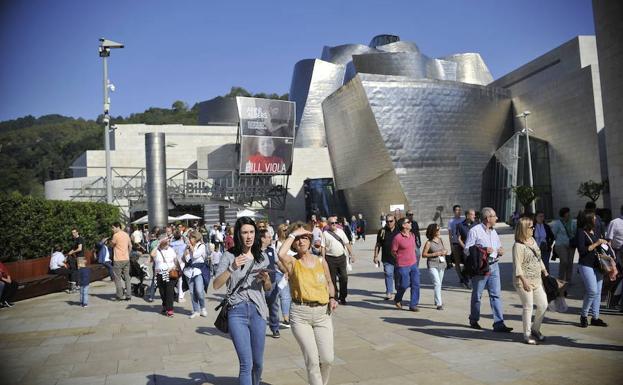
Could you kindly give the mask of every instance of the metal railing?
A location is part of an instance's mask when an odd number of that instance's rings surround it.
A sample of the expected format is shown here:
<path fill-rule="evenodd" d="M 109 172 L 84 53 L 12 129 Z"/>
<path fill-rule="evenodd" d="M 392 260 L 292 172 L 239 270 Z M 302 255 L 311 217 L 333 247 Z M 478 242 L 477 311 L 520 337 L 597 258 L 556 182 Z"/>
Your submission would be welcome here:
<path fill-rule="evenodd" d="M 167 195 L 170 200 L 177 205 L 193 205 L 204 204 L 214 200 L 241 205 L 248 207 L 284 209 L 289 177 L 285 175 L 266 175 L 242 176 L 232 170 L 218 170 L 191 168 L 167 170 Z M 113 168 L 113 203 L 121 205 L 120 200 L 127 200 L 130 206 L 146 206 L 146 173 L 145 169 L 130 168 L 132 169 Z M 71 196 L 72 200 L 86 200 L 102 202 L 106 202 L 106 178 L 102 176 L 92 181 L 86 182 L 77 187 L 69 188 L 72 192 Z"/>

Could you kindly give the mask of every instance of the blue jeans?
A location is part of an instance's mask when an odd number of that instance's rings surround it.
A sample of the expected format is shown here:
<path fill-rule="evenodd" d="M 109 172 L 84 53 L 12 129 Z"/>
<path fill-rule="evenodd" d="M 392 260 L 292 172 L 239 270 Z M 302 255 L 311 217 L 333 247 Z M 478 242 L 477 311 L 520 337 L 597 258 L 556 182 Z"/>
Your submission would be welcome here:
<path fill-rule="evenodd" d="M 578 264 L 578 269 L 581 277 L 584 283 L 585 289 L 581 314 L 583 317 L 587 317 L 591 310 L 593 318 L 598 319 L 600 311 L 601 294 L 603 282 L 603 276 L 600 271 L 594 268 Z"/>
<path fill-rule="evenodd" d="M 235 305 L 229 310 L 228 317 L 228 324 L 231 338 L 237 353 L 240 367 L 239 372 L 239 385 L 259 385 L 263 367 L 263 358 L 265 342 L 265 337 L 266 321 L 263 319 L 254 303 L 244 301 Z"/>
<path fill-rule="evenodd" d="M 80 286 L 80 301 L 81 305 L 88 305 L 88 297 L 89 287 L 88 285 L 86 286 Z"/>
<path fill-rule="evenodd" d="M 288 317 L 290 308 L 291 300 L 290 292 L 288 287 L 281 289 L 277 286 L 283 277 L 283 273 L 279 272 L 276 272 L 274 282 L 273 281 L 271 291 L 266 294 L 266 299 L 269 310 L 269 329 L 274 332 L 279 329 L 279 311 L 281 306 L 281 311 L 284 317 Z"/>
<path fill-rule="evenodd" d="M 394 265 L 390 263 L 385 262 L 383 263 L 386 293 L 388 295 L 390 295 L 394 293 L 394 273 L 395 267 Z"/>
<path fill-rule="evenodd" d="M 481 297 L 485 288 L 487 289 L 489 296 L 490 304 L 493 314 L 494 324 L 494 328 L 498 325 L 502 325 L 504 321 L 503 316 L 503 306 L 501 298 L 501 288 L 499 267 L 498 263 L 490 264 L 490 275 L 484 276 L 476 276 L 472 277 L 471 313 L 470 311 L 469 321 L 478 322 L 480 318 Z"/>
<path fill-rule="evenodd" d="M 411 295 L 409 307 L 413 308 L 417 306 L 419 302 L 420 290 L 420 275 L 416 262 L 413 265 L 404 267 L 397 267 L 395 268 L 397 283 L 397 292 L 395 298 L 395 303 L 400 303 L 405 293 L 407 288 L 411 288 Z"/>
<path fill-rule="evenodd" d="M 192 304 L 193 312 L 198 312 L 205 308 L 205 300 L 204 283 L 203 276 L 200 274 L 188 279 L 188 283 L 190 294 Z"/>

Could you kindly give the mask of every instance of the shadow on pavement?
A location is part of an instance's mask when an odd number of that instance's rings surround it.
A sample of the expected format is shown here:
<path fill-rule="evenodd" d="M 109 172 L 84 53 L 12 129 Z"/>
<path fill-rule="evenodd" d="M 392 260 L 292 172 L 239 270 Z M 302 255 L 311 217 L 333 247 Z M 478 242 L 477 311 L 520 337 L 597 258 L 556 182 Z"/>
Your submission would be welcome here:
<path fill-rule="evenodd" d="M 521 333 L 496 333 L 490 330 L 476 330 L 470 329 L 468 325 L 456 324 L 442 322 L 432 321 L 428 319 L 381 317 L 386 322 L 410 326 L 409 330 L 415 331 L 437 337 L 464 340 L 477 340 L 504 341 L 518 343 L 522 341 Z M 559 336 L 547 336 L 547 340 L 541 344 L 548 345 L 555 345 L 574 348 L 600 350 L 617 351 L 623 351 L 623 346 L 601 344 L 581 343 L 574 339 L 569 337 Z M 435 328 L 427 328 L 431 326 Z M 446 328 L 439 328 L 440 326 Z"/>
<path fill-rule="evenodd" d="M 192 372 L 194 373 L 189 373 L 189 378 L 178 377 L 174 377 L 158 374 L 147 375 L 148 380 L 147 385 L 168 385 L 191 384 L 207 384 L 230 385 L 236 385 L 239 383 L 237 377 L 218 377 L 208 373 Z M 264 385 L 271 385 L 271 384 L 264 382 L 260 383 Z"/>
<path fill-rule="evenodd" d="M 229 337 L 225 334 L 219 331 L 216 327 L 211 327 L 201 326 L 196 328 L 196 333 L 203 335 L 210 336 L 220 336 L 224 338 L 228 338 Z"/>

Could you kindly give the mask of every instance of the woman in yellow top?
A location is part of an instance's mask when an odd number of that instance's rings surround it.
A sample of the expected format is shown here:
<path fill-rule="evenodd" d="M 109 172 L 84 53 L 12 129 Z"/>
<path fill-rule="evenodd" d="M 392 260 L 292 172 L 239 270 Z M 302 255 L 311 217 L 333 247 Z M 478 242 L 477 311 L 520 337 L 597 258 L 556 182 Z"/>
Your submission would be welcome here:
<path fill-rule="evenodd" d="M 535 345 L 537 341 L 542 342 L 546 338 L 541 334 L 540 329 L 548 304 L 547 297 L 542 284 L 542 274 L 547 276 L 548 274 L 541 257 L 540 248 L 533 237 L 534 229 L 534 225 L 532 219 L 528 217 L 521 217 L 515 231 L 515 243 L 512 249 L 514 274 L 514 285 L 522 303 L 523 311 L 522 316 L 524 336 L 525 343 Z M 533 325 L 531 323 L 533 305 L 536 305 L 536 312 Z"/>
<path fill-rule="evenodd" d="M 333 336 L 333 328 L 330 313 L 338 307 L 335 298 L 334 286 L 331 280 L 328 266 L 325 260 L 310 253 L 312 233 L 305 228 L 303 223 L 297 222 L 290 226 L 290 234 L 283 242 L 279 250 L 279 258 L 288 273 L 291 291 L 292 303 L 290 309 L 290 323 L 292 331 L 303 353 L 310 385 L 327 385 L 331 367 L 334 359 Z M 289 250 L 296 252 L 294 256 L 289 255 Z"/>

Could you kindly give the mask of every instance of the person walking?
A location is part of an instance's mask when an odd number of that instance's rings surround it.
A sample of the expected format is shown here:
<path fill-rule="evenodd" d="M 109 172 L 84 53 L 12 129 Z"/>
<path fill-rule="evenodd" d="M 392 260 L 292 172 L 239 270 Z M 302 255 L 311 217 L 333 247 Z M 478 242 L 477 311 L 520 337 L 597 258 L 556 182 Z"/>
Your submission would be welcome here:
<path fill-rule="evenodd" d="M 161 313 L 169 318 L 174 316 L 173 306 L 175 291 L 175 287 L 179 278 L 174 278 L 171 274 L 173 270 L 179 270 L 177 263 L 177 257 L 175 251 L 169 245 L 170 241 L 168 235 L 161 235 L 159 241 L 157 248 L 153 249 L 151 253 L 154 263 L 157 280 L 157 284 L 162 302 L 162 308 Z"/>
<path fill-rule="evenodd" d="M 347 257 L 354 263 L 355 258 L 353 254 L 352 248 L 343 230 L 338 227 L 337 216 L 331 215 L 328 219 L 328 228 L 322 232 L 321 243 L 321 256 L 326 259 L 334 286 L 337 287 L 337 281 L 339 278 L 339 291 L 338 297 L 340 305 L 346 305 L 348 286 Z"/>
<path fill-rule="evenodd" d="M 547 276 L 549 275 L 541 255 L 541 248 L 533 236 L 535 229 L 532 219 L 528 217 L 521 217 L 515 227 L 515 241 L 512 251 L 514 279 L 513 283 L 521 301 L 523 310 L 522 316 L 524 343 L 534 345 L 538 342 L 542 342 L 546 339 L 541 332 L 541 326 L 548 305 L 547 296 L 542 285 L 542 275 Z M 533 324 L 532 317 L 534 304 L 537 306 Z"/>
<path fill-rule="evenodd" d="M 601 251 L 601 246 L 608 243 L 605 239 L 601 238 L 596 227 L 596 216 L 594 212 L 586 210 L 583 214 L 583 228 L 578 228 L 576 238 L 577 237 L 579 258 L 578 269 L 581 277 L 584 283 L 585 290 L 580 318 L 580 326 L 583 328 L 588 327 L 588 314 L 592 313 L 590 324 L 594 326 L 608 327 L 607 323 L 600 319 L 600 310 L 601 294 L 603 283 L 603 276 L 599 268 L 599 258 L 597 252 L 599 247 Z"/>
<path fill-rule="evenodd" d="M 356 224 L 356 236 L 357 236 L 356 240 L 363 239 L 364 242 L 365 240 L 367 221 L 362 217 L 364 216 L 360 213 L 359 212 L 358 217 Z"/>
<path fill-rule="evenodd" d="M 460 205 L 453 205 L 453 217 L 448 224 L 448 239 L 451 250 L 451 257 L 457 275 L 461 284 L 464 284 L 465 280 L 461 270 L 461 264 L 463 261 L 463 248 L 460 241 L 459 226 L 464 220 L 461 214 L 462 210 Z"/>
<path fill-rule="evenodd" d="M 412 210 L 408 210 L 406 214 L 406 218 L 410 221 L 411 231 L 415 238 L 416 245 L 415 250 L 418 268 L 421 258 L 421 248 L 422 244 L 419 225 L 417 221 L 414 218 L 414 214 Z"/>
<path fill-rule="evenodd" d="M 394 299 L 396 308 L 402 309 L 402 300 L 407 288 L 411 288 L 409 310 L 416 312 L 420 310 L 416 307 L 419 303 L 420 289 L 420 276 L 417 264 L 415 235 L 411 231 L 411 220 L 408 218 L 402 218 L 398 221 L 397 225 L 399 233 L 395 235 L 392 244 L 392 253 L 396 261 L 396 266 L 395 275 L 397 279 L 397 291 Z"/>
<path fill-rule="evenodd" d="M 265 342 L 266 320 L 269 314 L 264 292 L 271 289 L 271 281 L 267 269 L 269 261 L 261 252 L 261 246 L 255 222 L 250 217 L 239 217 L 236 222 L 233 231 L 233 244 L 232 248 L 224 252 L 218 267 L 216 277 L 212 283 L 215 290 L 227 284 L 228 306 L 230 307 L 228 315 L 228 324 L 230 335 L 239 359 L 239 385 L 259 385 L 263 368 L 263 359 Z M 240 290 L 232 291 L 242 281 Z"/>
<path fill-rule="evenodd" d="M 471 247 L 476 246 L 486 250 L 489 267 L 488 273 L 484 275 L 475 275 L 472 279 L 472 291 L 470 307 L 471 308 L 469 317 L 470 327 L 474 329 L 482 329 L 478 322 L 480 318 L 480 309 L 482 294 L 485 288 L 487 289 L 492 310 L 494 323 L 492 328 L 496 332 L 511 332 L 512 328 L 508 327 L 504 324 L 503 307 L 501 296 L 500 270 L 498 262 L 504 253 L 499 237 L 494 227 L 497 221 L 497 216 L 495 211 L 489 207 L 484 207 L 481 211 L 482 215 L 482 219 L 481 223 L 471 228 L 465 243 L 464 253 L 468 256 Z"/>
<path fill-rule="evenodd" d="M 303 222 L 293 224 L 290 228 L 290 233 L 279 250 L 279 258 L 290 279 L 292 302 L 290 317 L 292 332 L 302 351 L 310 385 L 327 385 L 334 357 L 334 340 L 331 313 L 336 310 L 338 304 L 335 298 L 335 290 L 327 262 L 324 258 L 318 258 L 310 252 L 312 233 L 304 228 Z M 289 250 L 296 251 L 296 256 L 290 255 Z"/>
<path fill-rule="evenodd" d="M 548 272 L 549 270 L 549 262 L 552 248 L 555 238 L 550 226 L 545 222 L 545 215 L 543 211 L 537 211 L 535 217 L 536 221 L 534 224 L 534 237 L 540 249 L 541 253 L 541 258 Z"/>
<path fill-rule="evenodd" d="M 444 244 L 440 236 L 440 228 L 438 224 L 433 223 L 428 225 L 426 232 L 427 241 L 425 242 L 422 255 L 426 260 L 429 273 L 433 282 L 434 290 L 434 301 L 437 310 L 443 310 L 443 304 L 441 296 L 441 292 L 444 273 L 447 267 L 446 257 L 449 253 Z"/>
<path fill-rule="evenodd" d="M 468 235 L 472 227 L 476 225 L 476 214 L 474 209 L 471 208 L 465 211 L 465 220 L 458 224 L 456 228 L 458 235 L 457 240 L 461 248 L 460 252 L 461 256 L 461 263 L 465 263 L 465 257 L 464 250 Z M 471 284 L 469 279 L 461 268 L 461 283 L 463 287 L 467 289 L 471 289 Z"/>
<path fill-rule="evenodd" d="M 373 262 L 376 264 L 382 263 L 384 273 L 386 293 L 385 298 L 387 300 L 394 300 L 394 291 L 395 287 L 394 274 L 396 261 L 391 251 L 393 239 L 398 232 L 396 224 L 396 219 L 394 215 L 390 214 L 386 216 L 385 221 L 386 225 L 378 233 L 374 253 Z M 379 262 L 378 254 L 381 250 L 381 259 Z"/>
<path fill-rule="evenodd" d="M 131 241 L 129 235 L 124 231 L 122 226 L 119 222 L 115 222 L 112 226 L 113 235 L 111 241 L 111 245 L 113 249 L 114 260 L 113 263 L 113 268 L 116 290 L 116 300 L 131 300 L 131 287 L 130 264 L 129 257 L 131 249 Z M 125 283 L 125 294 L 122 283 L 122 279 Z"/>
<path fill-rule="evenodd" d="M 570 208 L 564 207 L 559 210 L 559 219 L 553 221 L 551 228 L 555 238 L 554 250 L 560 260 L 559 267 L 558 278 L 571 284 L 573 275 L 573 262 L 577 244 L 575 236 L 577 231 L 577 225 L 576 220 L 572 220 L 570 216 Z"/>
<path fill-rule="evenodd" d="M 278 263 L 276 254 L 274 249 L 272 246 L 272 238 L 268 229 L 260 229 L 258 232 L 261 244 L 261 250 L 264 256 L 269 261 L 268 266 L 269 274 L 272 284 L 271 289 L 265 293 L 266 295 L 266 300 L 269 311 L 269 326 L 273 338 L 279 338 L 280 336 L 279 328 L 280 324 L 279 319 L 279 300 L 278 302 L 280 288 L 277 285 L 276 273 Z"/>
<path fill-rule="evenodd" d="M 192 230 L 189 235 L 189 245 L 184 254 L 185 265 L 183 272 L 187 280 L 190 294 L 193 311 L 189 317 L 191 319 L 195 318 L 200 315 L 207 318 L 207 311 L 205 305 L 205 289 L 209 283 L 210 277 L 210 270 L 206 263 L 208 258 L 205 244 L 203 242 L 203 236 L 198 230 Z"/>

